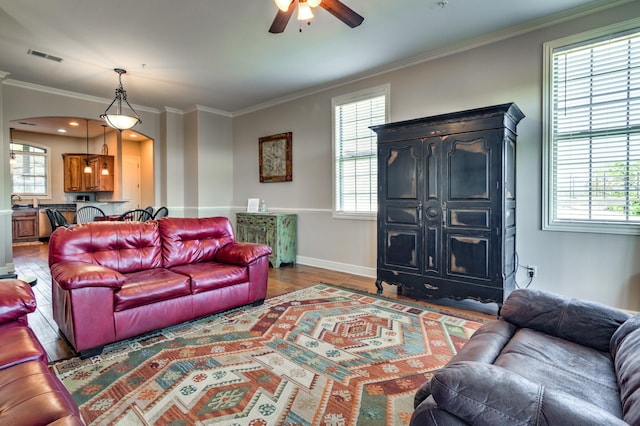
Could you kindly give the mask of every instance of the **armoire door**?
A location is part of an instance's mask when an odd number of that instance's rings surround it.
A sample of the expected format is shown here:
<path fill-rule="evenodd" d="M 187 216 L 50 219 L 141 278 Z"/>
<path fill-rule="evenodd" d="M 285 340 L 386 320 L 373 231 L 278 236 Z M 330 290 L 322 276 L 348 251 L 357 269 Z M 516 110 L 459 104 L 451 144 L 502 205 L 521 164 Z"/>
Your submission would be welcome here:
<path fill-rule="evenodd" d="M 442 277 L 466 281 L 481 285 L 490 285 L 492 280 L 501 270 L 499 263 L 501 257 L 494 254 L 500 252 L 500 241 L 499 234 L 501 210 L 500 191 L 501 148 L 495 130 L 482 131 L 450 135 L 443 138 L 442 151 L 442 196 L 441 200 L 442 212 Z M 499 280 L 495 285 L 502 285 Z"/>
<path fill-rule="evenodd" d="M 384 237 L 378 239 L 378 267 L 420 274 L 423 268 L 422 255 L 423 246 L 422 239 L 422 205 L 423 180 L 421 163 L 422 153 L 422 140 L 405 140 L 379 146 L 378 156 L 379 166 L 378 172 L 379 196 L 378 233 Z"/>

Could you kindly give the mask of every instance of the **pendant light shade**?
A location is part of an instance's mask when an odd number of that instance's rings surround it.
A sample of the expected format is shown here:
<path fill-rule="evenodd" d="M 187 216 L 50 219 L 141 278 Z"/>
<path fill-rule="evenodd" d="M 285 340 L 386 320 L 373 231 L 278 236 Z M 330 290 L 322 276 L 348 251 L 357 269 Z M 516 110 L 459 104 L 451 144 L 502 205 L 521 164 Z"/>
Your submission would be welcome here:
<path fill-rule="evenodd" d="M 310 7 L 314 8 L 319 6 L 321 2 L 321 0 L 307 0 L 307 3 Z"/>
<path fill-rule="evenodd" d="M 101 173 L 102 175 L 107 176 L 109 175 L 109 171 L 108 166 L 106 160 L 107 155 L 108 157 L 108 147 L 106 143 L 106 128 L 107 126 L 103 124 L 102 126 L 103 128 L 103 144 L 101 150 L 101 156 L 104 156 L 102 164 Z"/>
<path fill-rule="evenodd" d="M 84 173 L 88 174 L 92 173 L 92 169 L 90 165 L 89 164 L 89 158 L 88 160 L 89 152 L 89 123 L 88 119 L 84 119 L 86 120 L 86 155 L 85 162 Z"/>
<path fill-rule="evenodd" d="M 123 88 L 121 79 L 126 70 L 118 68 L 113 70 L 119 75 L 119 84 L 115 92 L 115 98 L 100 117 L 110 126 L 119 130 L 123 130 L 130 129 L 141 122 L 140 118 L 133 108 L 128 102 L 126 92 Z M 130 111 L 129 115 L 125 114 L 122 108 L 123 106 L 123 101 Z M 115 105 L 115 110 L 113 113 L 108 111 Z"/>
<path fill-rule="evenodd" d="M 15 153 L 13 150 L 13 148 L 10 148 L 10 164 L 15 164 L 17 158 Z M 10 128 L 10 145 L 14 144 L 13 143 L 13 128 Z"/>

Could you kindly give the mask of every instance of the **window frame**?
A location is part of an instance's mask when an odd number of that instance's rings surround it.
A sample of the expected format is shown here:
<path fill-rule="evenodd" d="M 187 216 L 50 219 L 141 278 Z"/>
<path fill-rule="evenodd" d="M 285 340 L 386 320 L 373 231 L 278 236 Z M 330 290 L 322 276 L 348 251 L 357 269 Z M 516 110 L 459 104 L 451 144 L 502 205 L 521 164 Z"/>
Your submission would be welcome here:
<path fill-rule="evenodd" d="M 621 222 L 587 219 L 580 220 L 574 219 L 559 219 L 555 218 L 554 189 L 554 148 L 553 131 L 554 127 L 553 88 L 553 55 L 556 50 L 581 44 L 589 45 L 607 36 L 616 36 L 622 33 L 637 30 L 640 35 L 640 18 L 637 18 L 547 42 L 543 43 L 543 74 L 542 157 L 542 229 L 552 231 L 640 235 L 640 222 Z"/>
<path fill-rule="evenodd" d="M 23 198 L 40 199 L 47 199 L 51 198 L 51 174 L 52 170 L 51 165 L 51 148 L 45 145 L 29 141 L 14 139 L 10 142 L 10 150 L 12 145 L 25 145 L 44 150 L 46 153 L 34 153 L 15 151 L 16 155 L 27 155 L 44 156 L 45 159 L 46 193 L 37 193 L 15 192 L 13 185 L 13 165 L 10 165 L 10 190 L 12 195 L 17 195 Z"/>
<path fill-rule="evenodd" d="M 385 84 L 342 95 L 338 96 L 332 98 L 332 105 L 331 112 L 332 124 L 331 128 L 332 132 L 332 207 L 333 217 L 341 219 L 372 220 L 376 220 L 377 216 L 377 204 L 374 211 L 364 212 L 355 212 L 338 210 L 337 200 L 339 191 L 337 177 L 338 164 L 339 160 L 337 156 L 338 148 L 338 141 L 336 135 L 337 126 L 336 117 L 336 108 L 342 105 L 361 101 L 381 96 L 385 96 L 385 104 L 384 123 L 378 123 L 381 124 L 388 123 L 390 115 L 390 83 Z M 377 194 L 377 175 L 374 183 L 373 181 L 374 190 Z M 375 162 L 377 165 L 377 145 L 374 150 Z M 377 140 L 376 132 L 371 131 L 373 139 Z"/>

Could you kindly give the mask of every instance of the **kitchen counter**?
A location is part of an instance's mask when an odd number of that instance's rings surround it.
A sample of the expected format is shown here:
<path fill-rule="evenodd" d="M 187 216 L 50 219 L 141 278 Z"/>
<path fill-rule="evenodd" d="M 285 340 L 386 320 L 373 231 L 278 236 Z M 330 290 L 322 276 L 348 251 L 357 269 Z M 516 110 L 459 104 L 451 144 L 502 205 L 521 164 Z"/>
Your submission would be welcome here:
<path fill-rule="evenodd" d="M 94 201 L 77 201 L 76 205 L 78 209 L 85 206 L 94 206 L 100 208 L 107 216 L 116 215 L 123 213 L 122 209 L 122 205 L 128 202 L 127 200 L 98 200 Z"/>

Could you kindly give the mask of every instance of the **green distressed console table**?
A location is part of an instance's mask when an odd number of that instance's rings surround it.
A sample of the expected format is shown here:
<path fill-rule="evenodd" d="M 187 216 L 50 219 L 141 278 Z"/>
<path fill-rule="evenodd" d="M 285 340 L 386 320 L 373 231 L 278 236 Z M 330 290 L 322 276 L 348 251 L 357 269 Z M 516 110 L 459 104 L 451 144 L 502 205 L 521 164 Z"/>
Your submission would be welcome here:
<path fill-rule="evenodd" d="M 296 259 L 296 243 L 297 215 L 293 214 L 267 213 L 237 213 L 236 237 L 238 241 L 266 244 L 272 248 L 272 253 L 269 257 L 270 262 L 274 268 L 279 268 L 282 263 L 295 263 Z"/>

